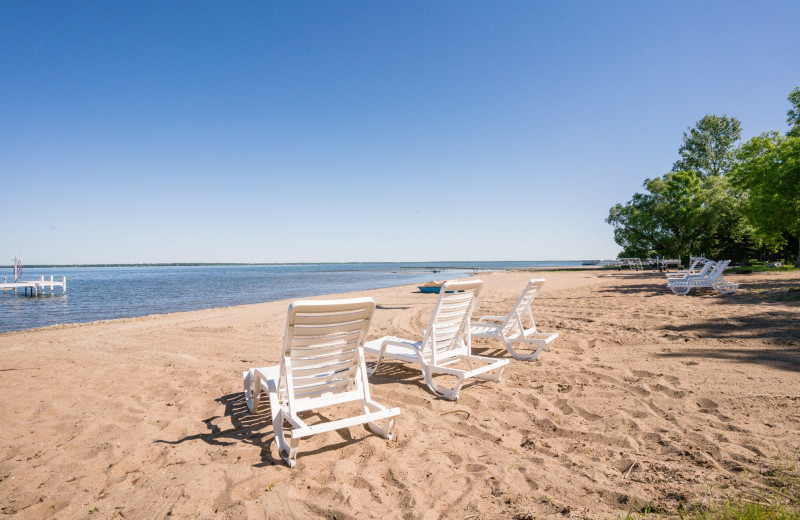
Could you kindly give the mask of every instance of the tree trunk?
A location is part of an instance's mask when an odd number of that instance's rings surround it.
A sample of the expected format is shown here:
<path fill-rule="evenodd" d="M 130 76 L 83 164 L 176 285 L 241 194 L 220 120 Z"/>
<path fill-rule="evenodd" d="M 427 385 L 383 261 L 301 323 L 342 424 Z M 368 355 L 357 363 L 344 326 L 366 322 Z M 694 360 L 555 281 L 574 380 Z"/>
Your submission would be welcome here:
<path fill-rule="evenodd" d="M 800 248 L 799 246 L 798 254 L 795 265 L 796 268 L 800 268 Z M 800 243 L 800 233 L 798 233 L 798 238 Z"/>

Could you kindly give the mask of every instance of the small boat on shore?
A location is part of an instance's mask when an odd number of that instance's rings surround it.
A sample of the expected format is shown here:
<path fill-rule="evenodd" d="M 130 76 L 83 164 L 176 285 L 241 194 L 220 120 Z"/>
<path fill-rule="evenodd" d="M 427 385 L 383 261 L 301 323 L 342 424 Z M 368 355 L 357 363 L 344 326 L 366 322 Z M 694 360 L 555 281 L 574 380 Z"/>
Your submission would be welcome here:
<path fill-rule="evenodd" d="M 434 280 L 436 281 L 431 281 L 424 284 L 418 287 L 419 291 L 423 293 L 434 293 L 438 294 L 440 292 L 442 285 L 447 281 L 443 280 Z"/>

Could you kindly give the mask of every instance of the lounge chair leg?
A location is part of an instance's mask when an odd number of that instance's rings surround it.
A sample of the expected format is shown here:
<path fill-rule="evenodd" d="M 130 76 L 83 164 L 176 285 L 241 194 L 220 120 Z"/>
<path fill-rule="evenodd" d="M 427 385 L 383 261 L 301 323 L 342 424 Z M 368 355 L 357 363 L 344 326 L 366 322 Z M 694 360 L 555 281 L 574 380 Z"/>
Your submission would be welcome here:
<path fill-rule="evenodd" d="M 501 365 L 503 366 L 498 367 L 491 371 L 481 374 L 475 375 L 474 377 L 479 380 L 494 382 L 501 382 L 502 373 L 506 365 Z"/>
<path fill-rule="evenodd" d="M 520 352 L 513 348 L 513 342 L 509 341 L 506 344 L 507 349 L 512 356 L 516 359 L 523 360 L 538 360 L 541 352 L 543 349 L 543 342 L 537 342 L 538 346 L 534 353 L 529 354 Z"/>
<path fill-rule="evenodd" d="M 294 468 L 296 465 L 296 461 L 297 455 L 299 451 L 299 444 L 300 440 L 292 438 L 289 451 L 288 459 L 285 459 L 288 464 L 289 464 L 290 468 Z"/>
<path fill-rule="evenodd" d="M 389 440 L 393 440 L 393 430 L 395 422 L 395 417 L 389 417 L 383 421 L 383 426 L 375 422 L 368 422 L 367 426 L 373 433 Z M 374 402 L 366 401 L 361 404 L 365 413 L 378 412 L 385 409 L 384 407 L 376 405 Z"/>
<path fill-rule="evenodd" d="M 284 418 L 282 412 L 278 412 L 273 419 L 273 427 L 274 437 L 278 448 L 279 454 L 284 461 L 288 464 L 290 468 L 294 468 L 296 464 L 296 459 L 299 448 L 299 439 L 291 438 L 290 432 L 290 443 L 287 442 L 284 427 Z"/>
<path fill-rule="evenodd" d="M 367 371 L 367 376 L 370 377 L 377 371 L 382 360 L 383 356 L 383 349 L 382 349 L 374 366 L 371 370 L 368 364 L 365 363 L 365 364 Z"/>
<path fill-rule="evenodd" d="M 243 372 L 243 376 L 244 394 L 247 407 L 250 412 L 254 412 L 253 390 L 252 386 L 254 374 L 254 369 L 252 369 Z"/>
<path fill-rule="evenodd" d="M 463 384 L 463 376 L 455 376 L 459 379 L 456 385 L 453 389 L 445 389 L 436 384 L 433 379 L 433 373 L 428 368 L 422 367 L 423 374 L 427 385 L 434 393 L 446 399 L 455 401 L 458 400 L 460 390 Z"/>
<path fill-rule="evenodd" d="M 393 440 L 393 431 L 395 423 L 395 417 L 389 417 L 384 422 L 384 426 L 381 426 L 374 422 L 367 423 L 368 427 L 373 433 L 389 440 Z"/>

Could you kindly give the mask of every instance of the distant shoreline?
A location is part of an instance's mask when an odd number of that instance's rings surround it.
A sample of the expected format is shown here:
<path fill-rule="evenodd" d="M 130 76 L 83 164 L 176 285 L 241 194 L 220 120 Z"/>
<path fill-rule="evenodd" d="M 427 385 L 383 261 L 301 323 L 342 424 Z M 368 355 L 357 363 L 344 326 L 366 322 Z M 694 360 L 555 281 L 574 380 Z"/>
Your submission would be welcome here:
<path fill-rule="evenodd" d="M 530 263 L 540 262 L 545 263 L 554 263 L 565 262 L 564 267 L 578 267 L 568 265 L 568 263 L 583 262 L 583 260 L 495 260 L 491 261 L 433 261 L 411 262 L 375 261 L 323 262 L 256 262 L 252 263 L 240 262 L 170 262 L 148 263 L 126 263 L 66 264 L 23 264 L 23 268 L 102 268 L 125 267 L 202 267 L 225 266 L 274 266 L 297 265 L 333 265 L 378 264 L 408 264 L 408 268 L 422 268 L 412 264 L 426 264 L 425 268 L 464 268 L 465 266 L 456 264 L 513 263 L 523 262 Z M 0 269 L 14 269 L 11 263 L 6 265 L 0 265 Z M 513 269 L 530 269 L 530 267 L 516 267 Z M 556 266 L 548 266 L 552 268 L 559 268 Z"/>

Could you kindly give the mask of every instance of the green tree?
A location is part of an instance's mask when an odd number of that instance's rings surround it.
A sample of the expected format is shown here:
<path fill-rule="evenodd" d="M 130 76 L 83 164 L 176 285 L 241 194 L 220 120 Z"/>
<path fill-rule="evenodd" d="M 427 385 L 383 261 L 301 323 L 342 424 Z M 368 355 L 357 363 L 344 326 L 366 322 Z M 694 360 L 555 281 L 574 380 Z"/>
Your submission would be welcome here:
<path fill-rule="evenodd" d="M 732 182 L 746 194 L 744 201 L 744 212 L 762 238 L 776 249 L 786 242 L 786 234 L 800 238 L 800 137 L 782 136 L 777 132 L 769 132 L 753 138 L 744 144 L 737 153 L 738 164 L 731 173 Z M 800 268 L 800 251 L 795 264 Z"/>
<path fill-rule="evenodd" d="M 787 113 L 787 121 L 790 126 L 790 128 L 786 135 L 790 137 L 800 137 L 800 87 L 796 87 L 790 94 L 788 98 L 793 107 Z"/>
<path fill-rule="evenodd" d="M 757 256 L 761 244 L 756 236 L 752 227 L 743 212 L 743 198 L 741 192 L 731 183 L 730 174 L 723 177 L 707 177 L 704 182 L 704 188 L 707 192 L 708 204 L 712 209 L 714 225 L 711 233 L 705 235 L 700 249 L 711 258 L 720 258 L 736 260 L 746 260 Z"/>
<path fill-rule="evenodd" d="M 741 125 L 738 119 L 726 116 L 707 115 L 697 122 L 695 128 L 689 128 L 683 135 L 683 144 L 678 151 L 681 157 L 673 166 L 672 171 L 692 170 L 700 174 L 704 178 L 710 176 L 720 176 L 725 174 L 732 168 L 735 158 L 735 143 L 741 138 Z"/>
<path fill-rule="evenodd" d="M 654 179 L 647 179 L 644 184 L 647 193 L 636 193 L 627 204 L 617 204 L 611 208 L 606 222 L 613 226 L 615 240 L 623 249 L 622 256 L 646 257 L 656 254 L 668 257 L 685 257 L 691 252 L 698 252 L 709 242 L 709 238 L 715 229 L 715 210 L 718 206 L 716 199 L 720 191 L 716 185 L 711 190 L 700 174 L 693 171 L 676 171 Z"/>

